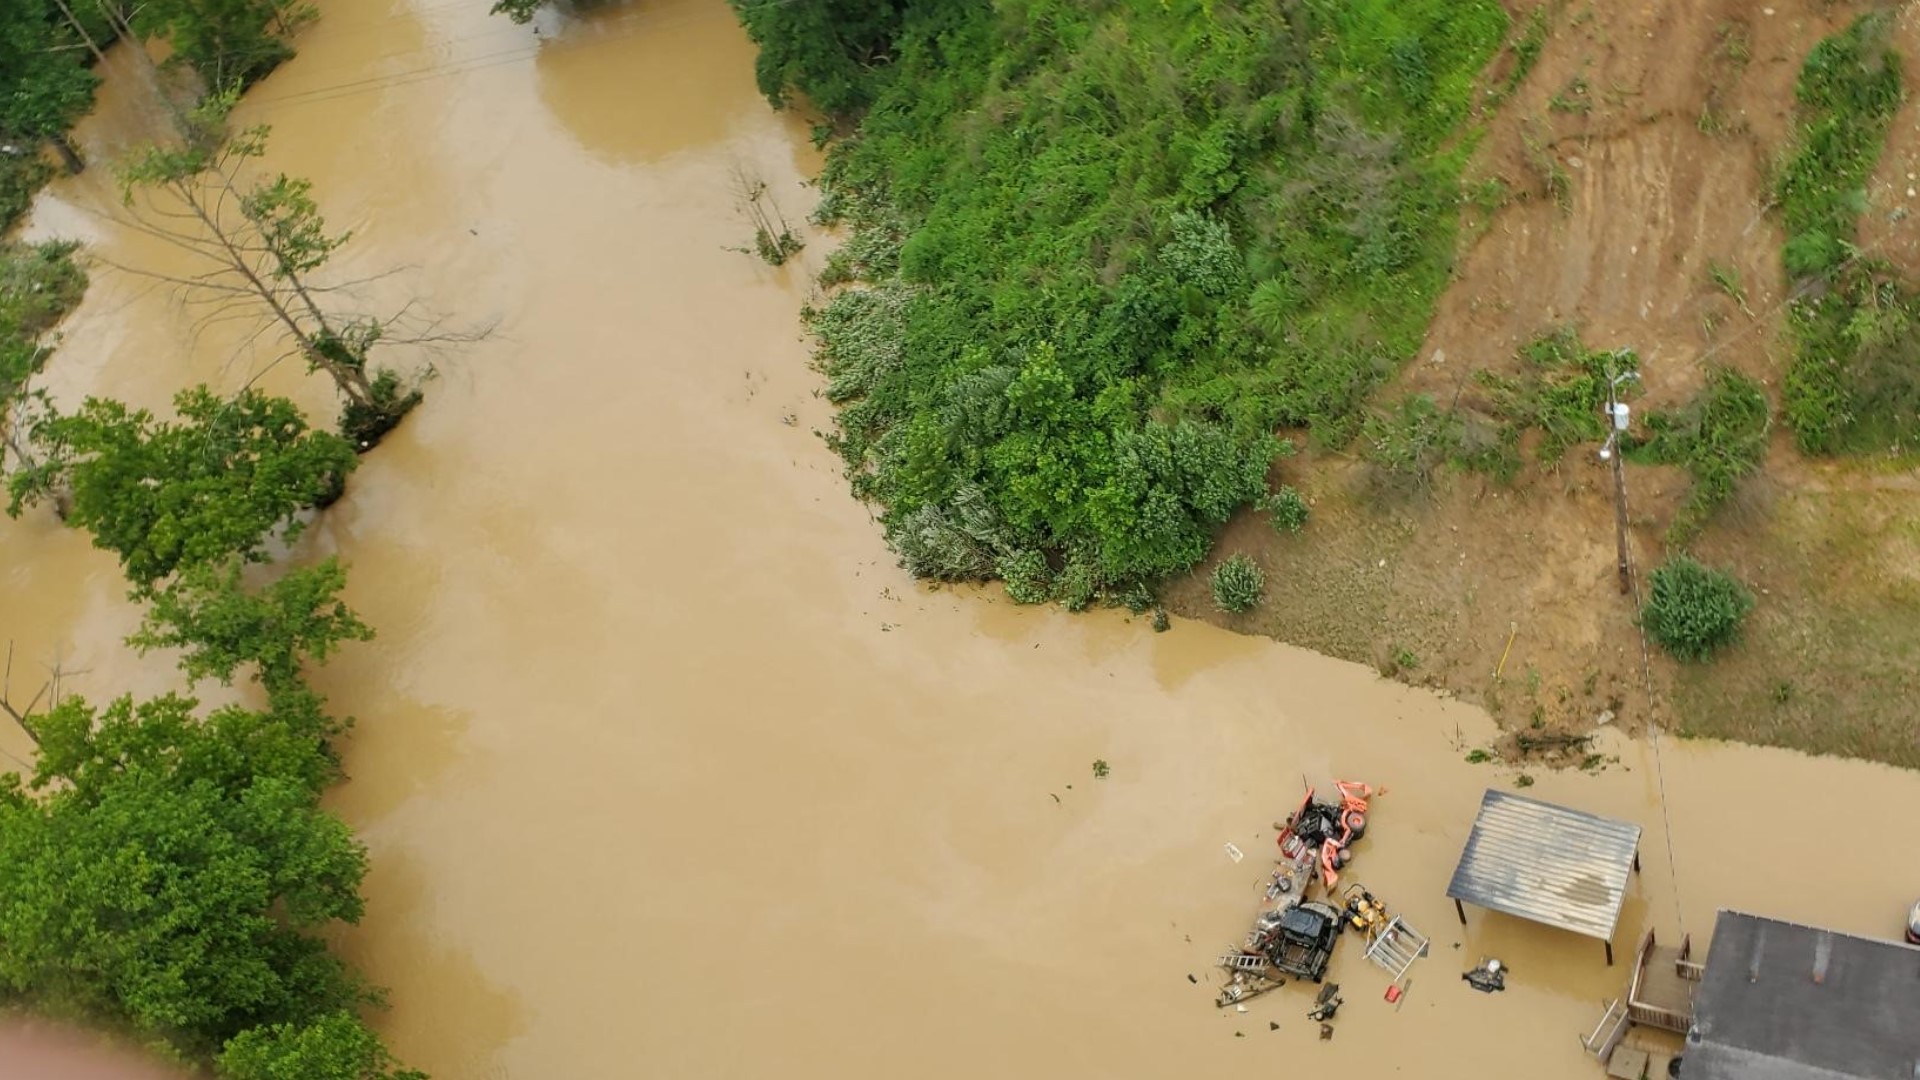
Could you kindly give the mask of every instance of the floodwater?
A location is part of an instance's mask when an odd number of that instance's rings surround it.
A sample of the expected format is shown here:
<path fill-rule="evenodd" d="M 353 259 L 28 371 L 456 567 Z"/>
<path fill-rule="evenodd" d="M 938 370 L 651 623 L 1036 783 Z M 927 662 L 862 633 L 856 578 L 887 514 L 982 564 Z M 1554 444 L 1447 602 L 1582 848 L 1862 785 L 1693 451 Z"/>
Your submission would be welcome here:
<path fill-rule="evenodd" d="M 1156 636 L 1138 619 L 1015 608 L 988 592 L 923 590 L 899 572 L 814 431 L 829 422 L 796 317 L 827 239 L 782 271 L 730 249 L 750 241 L 733 177 L 759 176 L 788 218 L 803 219 L 817 162 L 802 120 L 770 112 L 751 84 L 752 52 L 722 0 L 639 0 L 529 31 L 486 16 L 478 0 L 326 0 L 296 59 L 251 94 L 244 116 L 275 125 L 270 166 L 310 177 L 330 218 L 357 231 L 343 276 L 399 271 L 362 288 L 368 304 L 412 296 L 456 326 L 493 328 L 486 341 L 437 355 L 427 404 L 375 453 L 295 556 L 338 551 L 351 563 L 350 600 L 381 633 L 337 658 L 319 682 L 360 723 L 346 751 L 351 781 L 332 798 L 372 848 L 367 920 L 340 943 L 393 997 L 379 1023 L 402 1058 L 445 1078 L 1155 1076 L 1299 1065 L 1366 1076 L 1592 1078 L 1578 1041 L 1627 977 L 1592 942 L 1475 911 L 1462 929 L 1443 892 L 1485 785 L 1513 785 L 1513 769 L 1464 762 L 1494 731 L 1481 711 L 1377 678 L 1371 670 L 1193 624 Z M 1621 921 L 1622 952 L 1647 928 L 1704 938 L 1720 905 L 1890 935 L 1920 886 L 1920 872 L 1886 857 L 1920 802 L 1920 776 L 1777 751 L 1607 737 L 1604 772 L 1537 775 L 1532 794 L 1645 824 L 1645 865 Z M 1211 959 L 1246 930 L 1271 848 L 1270 823 L 1297 803 L 1303 776 L 1325 787 L 1336 775 L 1387 786 L 1351 872 L 1435 938 L 1399 1008 L 1349 940 L 1335 964 L 1349 999 L 1332 1042 L 1320 1042 L 1300 987 L 1217 1012 Z M 136 624 L 112 560 L 36 512 L 0 527 L 0 616 L 17 644 L 13 697 L 59 666 L 65 690 L 95 695 L 170 686 L 168 657 L 132 658 L 116 642 Z M 99 391 L 155 406 L 192 379 L 236 387 L 275 355 L 144 280 L 102 268 L 47 382 L 64 399 Z M 172 255 L 113 224 L 111 180 L 99 168 L 44 198 L 35 231 L 83 235 L 107 261 L 164 269 Z M 123 63 L 79 140 L 98 160 L 156 123 Z M 1510 990 L 1482 997 L 1457 977 L 1485 955 L 1511 965 Z M 324 409 L 327 392 L 283 363 L 264 381 Z"/>

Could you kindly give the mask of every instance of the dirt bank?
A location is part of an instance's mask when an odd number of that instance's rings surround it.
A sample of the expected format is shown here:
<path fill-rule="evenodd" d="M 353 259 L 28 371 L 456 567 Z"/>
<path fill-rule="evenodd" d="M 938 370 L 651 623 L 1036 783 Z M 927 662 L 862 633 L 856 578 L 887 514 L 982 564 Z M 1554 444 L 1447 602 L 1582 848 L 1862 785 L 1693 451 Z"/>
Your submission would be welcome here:
<path fill-rule="evenodd" d="M 1732 567 L 1761 598 L 1743 646 L 1715 664 L 1684 669 L 1655 652 L 1644 669 L 1634 607 L 1617 589 L 1611 476 L 1585 445 L 1549 467 L 1530 460 L 1514 485 L 1443 469 L 1430 493 L 1383 496 L 1369 466 L 1348 454 L 1311 450 L 1282 469 L 1315 500 L 1315 520 L 1301 536 L 1278 536 L 1257 516 L 1233 523 L 1215 556 L 1254 551 L 1276 584 L 1261 610 L 1231 621 L 1212 613 L 1202 573 L 1172 592 L 1178 610 L 1370 664 L 1417 683 L 1446 687 L 1484 704 L 1513 731 L 1586 731 L 1608 711 L 1635 730 L 1653 718 L 1673 729 L 1920 765 L 1920 725 L 1909 708 L 1920 641 L 1919 483 L 1881 462 L 1809 462 L 1777 426 L 1766 462 L 1692 546 L 1704 560 Z M 1791 355 L 1781 311 L 1785 291 L 1767 171 L 1791 138 L 1794 82 L 1809 48 L 1865 9 L 1857 4 L 1692 0 L 1658 5 L 1552 4 L 1540 9 L 1551 30 L 1538 60 L 1512 97 L 1490 109 L 1472 167 L 1458 267 L 1420 354 L 1379 396 L 1384 403 L 1414 392 L 1471 412 L 1490 408 L 1475 372 L 1515 373 L 1518 347 L 1557 326 L 1576 325 L 1590 348 L 1634 348 L 1644 363 L 1640 413 L 1683 406 L 1715 365 L 1733 368 L 1761 382 L 1774 402 Z M 1915 245 L 1905 174 L 1920 167 L 1920 107 L 1909 101 L 1898 120 L 1861 237 L 1875 251 L 1910 262 Z M 1678 468 L 1628 466 L 1632 553 L 1643 575 L 1672 550 L 1667 534 L 1691 482 Z M 1908 11 L 1898 33 L 1909 56 L 1920 32 Z M 1518 4 L 1516 27 L 1532 18 L 1533 5 Z"/>

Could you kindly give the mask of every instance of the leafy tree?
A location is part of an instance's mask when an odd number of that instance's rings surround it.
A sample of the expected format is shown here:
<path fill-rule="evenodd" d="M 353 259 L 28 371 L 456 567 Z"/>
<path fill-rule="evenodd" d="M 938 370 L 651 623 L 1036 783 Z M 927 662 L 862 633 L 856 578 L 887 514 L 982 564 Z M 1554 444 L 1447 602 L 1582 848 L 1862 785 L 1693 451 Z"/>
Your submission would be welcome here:
<path fill-rule="evenodd" d="M 343 1010 L 328 1014 L 307 1025 L 281 1024 L 247 1030 L 230 1041 L 215 1061 L 221 1080 L 425 1080 L 425 1073 L 399 1068 L 376 1034 L 353 1013 Z"/>
<path fill-rule="evenodd" d="M 213 676 L 228 685 L 240 664 L 254 664 L 255 678 L 273 691 L 298 686 L 306 659 L 324 662 L 343 640 L 371 641 L 374 632 L 336 597 L 345 584 L 345 569 L 331 557 L 313 566 L 293 570 L 256 592 L 242 585 L 242 562 L 236 559 L 225 564 L 203 563 L 182 568 L 176 580 L 156 593 L 141 628 L 128 642 L 143 651 L 155 648 L 183 648 L 182 669 L 191 681 Z"/>
<path fill-rule="evenodd" d="M 64 506 L 68 522 L 91 531 L 96 547 L 116 552 L 129 579 L 144 590 L 181 568 L 231 559 L 260 560 L 270 539 L 292 540 L 304 527 L 296 512 L 335 499 L 358 460 L 351 445 L 339 436 L 310 430 L 293 402 L 249 390 L 226 402 L 199 386 L 175 397 L 179 420 L 169 423 L 114 401 L 89 398 L 75 414 L 42 419 L 33 426 L 30 438 L 45 456 L 10 477 L 10 513 L 17 516 L 24 505 L 52 495 Z"/>
<path fill-rule="evenodd" d="M 1198 566 L 1230 513 L 1260 497 L 1281 429 L 1310 427 L 1315 440 L 1342 447 L 1361 431 L 1371 391 L 1418 348 L 1455 250 L 1460 128 L 1473 106 L 1481 66 L 1499 47 L 1509 20 L 1494 0 L 1168 0 L 941 2 L 926 0 L 735 1 L 760 50 L 760 86 L 775 98 L 797 89 L 853 130 L 831 148 L 818 218 L 851 227 L 824 278 L 841 287 L 809 317 L 838 419 L 834 440 L 856 495 L 880 504 L 889 541 L 914 573 L 951 578 L 1002 576 L 1015 597 L 1082 605 Z M 1451 417 L 1424 400 L 1370 427 L 1387 470 L 1418 484 L 1453 448 Z"/>
<path fill-rule="evenodd" d="M 1689 662 L 1703 661 L 1738 640 L 1744 620 L 1756 605 L 1752 593 L 1730 573 L 1708 567 L 1685 555 L 1666 560 L 1652 575 L 1650 597 L 1642 613 L 1642 622 L 1650 636 L 1677 659 Z"/>
<path fill-rule="evenodd" d="M 34 145 L 50 141 L 60 152 L 71 172 L 79 172 L 82 163 L 64 136 L 67 130 L 90 109 L 99 78 L 84 65 L 85 54 L 60 47 L 71 33 L 49 0 L 11 0 L 0 7 L 0 138 Z"/>
<path fill-rule="evenodd" d="M 135 9 L 135 28 L 149 36 L 165 36 L 172 45 L 175 56 L 198 72 L 208 86 L 220 90 L 251 85 L 294 54 L 288 39 L 302 25 L 317 16 L 317 10 L 303 0 L 148 0 Z"/>
<path fill-rule="evenodd" d="M 911 0 L 810 0 L 804 4 L 784 0 L 730 0 L 759 51 L 755 70 L 760 89 L 776 107 L 783 105 L 789 90 L 800 90 L 825 112 L 840 114 L 865 106 L 872 97 L 869 73 L 887 60 L 894 37 L 898 34 Z M 524 4 L 529 0 L 501 0 L 501 7 Z"/>
<path fill-rule="evenodd" d="M 137 704 L 123 696 L 101 712 L 72 698 L 35 723 L 41 740 L 38 762 L 27 789 L 12 774 L 0 779 L 0 986 L 45 1005 L 127 1025 L 189 1053 L 207 1054 L 251 1027 L 308 1020 L 369 1001 L 368 991 L 328 951 L 318 932 L 330 923 L 358 921 L 366 854 L 345 825 L 320 807 L 317 779 L 331 772 L 319 738 L 271 716 L 230 707 L 196 721 L 191 700 L 169 696 Z"/>
<path fill-rule="evenodd" d="M 1217 566 L 1211 578 L 1211 589 L 1216 605 L 1221 611 L 1232 614 L 1244 613 L 1258 604 L 1264 591 L 1265 579 L 1263 571 L 1245 554 L 1234 554 Z"/>
<path fill-rule="evenodd" d="M 259 304 L 311 370 L 327 374 L 343 398 L 342 432 L 362 451 L 371 448 L 422 400 L 418 390 L 403 387 L 396 373 L 370 366 L 369 354 L 382 340 L 391 340 L 399 319 L 333 314 L 320 301 L 327 290 L 313 280 L 351 234 L 328 232 L 307 180 L 282 174 L 241 179 L 265 153 L 268 127 L 257 126 L 234 132 L 227 122 L 238 95 L 230 92 L 211 96 L 183 120 L 187 132 L 180 146 L 149 146 L 121 166 L 124 200 L 145 228 L 195 256 L 207 270 L 200 274 L 148 274 L 181 286 L 193 301 L 223 305 L 230 302 Z M 136 190 L 149 196 L 145 204 L 135 204 Z"/>

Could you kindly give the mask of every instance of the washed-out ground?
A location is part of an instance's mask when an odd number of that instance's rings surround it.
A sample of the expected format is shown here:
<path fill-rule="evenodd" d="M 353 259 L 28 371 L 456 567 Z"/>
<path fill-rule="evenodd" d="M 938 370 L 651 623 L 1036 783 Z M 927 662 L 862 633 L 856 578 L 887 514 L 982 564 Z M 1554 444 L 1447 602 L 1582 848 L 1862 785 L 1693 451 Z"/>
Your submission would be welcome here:
<path fill-rule="evenodd" d="M 1510 733 L 1503 749 L 1526 756 L 1517 740 L 1588 731 L 1607 718 L 1636 730 L 1651 720 L 1684 734 L 1714 735 L 1920 766 L 1920 716 L 1911 709 L 1920 649 L 1920 483 L 1907 460 L 1808 461 L 1777 419 L 1766 461 L 1688 548 L 1704 561 L 1732 568 L 1760 599 L 1740 645 L 1708 665 L 1680 665 L 1642 645 L 1633 601 L 1618 590 L 1612 480 L 1590 446 L 1576 446 L 1552 466 L 1532 459 L 1514 484 L 1442 467 L 1424 492 L 1386 493 L 1356 445 L 1339 451 L 1313 446 L 1277 467 L 1275 481 L 1298 485 L 1313 502 L 1313 519 L 1300 535 L 1277 534 L 1258 513 L 1231 523 L 1213 559 L 1248 551 L 1267 569 L 1269 592 L 1258 610 L 1234 618 L 1213 612 L 1205 581 L 1213 561 L 1168 591 L 1175 610 L 1366 663 L 1406 680 L 1450 689 L 1485 705 Z M 1570 324 L 1591 348 L 1633 348 L 1641 357 L 1645 391 L 1632 401 L 1637 412 L 1683 406 L 1717 365 L 1761 381 L 1774 404 L 1792 349 L 1785 335 L 1781 229 L 1770 209 L 1769 166 L 1791 143 L 1794 82 L 1809 48 L 1868 8 L 1819 0 L 1684 0 L 1653 4 L 1551 3 L 1541 9 L 1550 29 L 1544 49 L 1513 95 L 1486 110 L 1468 181 L 1457 266 L 1422 351 L 1378 395 L 1381 403 L 1422 392 L 1444 407 L 1485 409 L 1475 371 L 1514 372 L 1518 346 Z M 1862 220 L 1862 245 L 1913 272 L 1920 264 L 1915 174 L 1920 173 L 1920 95 L 1899 114 Z M 1671 551 L 1667 534 L 1691 482 L 1679 468 L 1627 465 L 1632 558 L 1641 579 Z M 1920 56 L 1920 22 L 1909 8 L 1899 16 L 1895 44 L 1906 57 Z M 1713 281 L 1711 265 L 1733 271 L 1741 297 Z M 1597 764 L 1584 748 L 1570 748 L 1558 761 Z M 1533 4 L 1515 4 L 1516 34 L 1532 19 Z M 1488 76 L 1502 80 L 1510 54 Z"/>

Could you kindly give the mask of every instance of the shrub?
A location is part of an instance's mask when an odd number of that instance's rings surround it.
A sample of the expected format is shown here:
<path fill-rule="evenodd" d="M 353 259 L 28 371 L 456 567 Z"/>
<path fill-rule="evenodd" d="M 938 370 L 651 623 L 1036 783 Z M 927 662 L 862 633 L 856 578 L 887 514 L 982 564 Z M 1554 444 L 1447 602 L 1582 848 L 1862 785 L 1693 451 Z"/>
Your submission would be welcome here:
<path fill-rule="evenodd" d="M 1693 477 L 1693 488 L 1673 527 L 1674 539 L 1683 542 L 1698 532 L 1714 511 L 1732 495 L 1741 479 L 1756 470 L 1765 454 L 1771 419 L 1766 394 L 1756 381 L 1724 367 L 1712 372 L 1704 389 L 1678 413 L 1649 415 L 1646 424 L 1652 435 L 1643 450 L 1643 456 L 1660 463 L 1683 465 Z"/>
<path fill-rule="evenodd" d="M 1671 558 L 1653 572 L 1650 597 L 1642 613 L 1642 624 L 1652 638 L 1679 660 L 1699 663 L 1738 640 L 1743 622 L 1756 603 L 1752 593 L 1730 573 L 1708 567 L 1685 555 Z"/>
<path fill-rule="evenodd" d="M 1273 527 L 1279 531 L 1297 533 L 1303 528 L 1309 518 L 1310 508 L 1298 490 L 1290 486 L 1283 486 L 1267 500 L 1266 507 Z"/>
<path fill-rule="evenodd" d="M 1212 593 L 1217 607 L 1224 612 L 1235 614 L 1249 610 L 1259 602 L 1264 590 L 1264 572 L 1245 554 L 1236 554 L 1223 561 L 1215 570 L 1211 579 Z"/>

